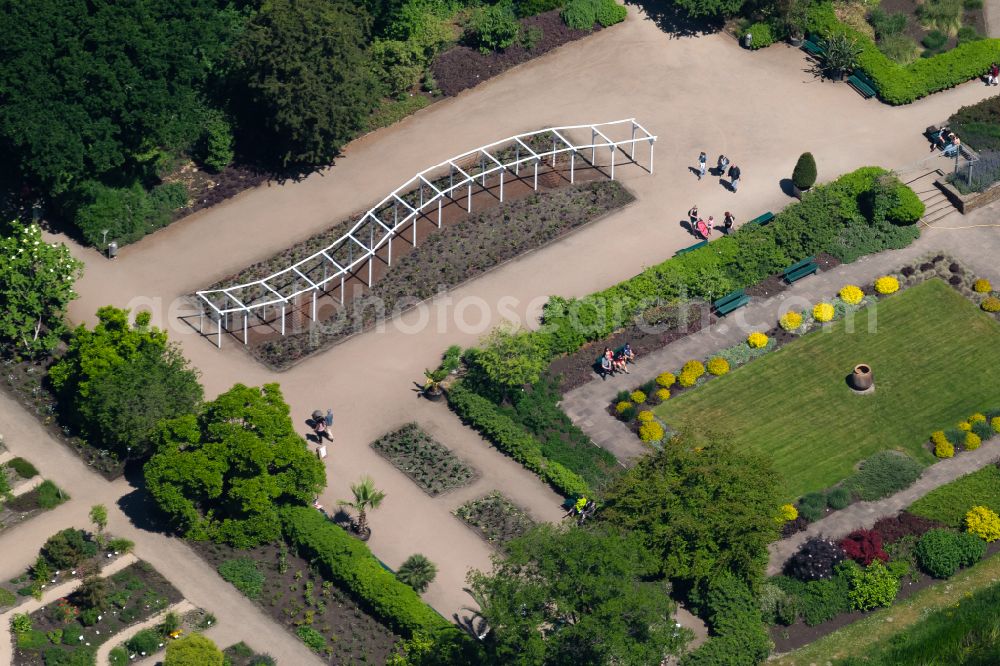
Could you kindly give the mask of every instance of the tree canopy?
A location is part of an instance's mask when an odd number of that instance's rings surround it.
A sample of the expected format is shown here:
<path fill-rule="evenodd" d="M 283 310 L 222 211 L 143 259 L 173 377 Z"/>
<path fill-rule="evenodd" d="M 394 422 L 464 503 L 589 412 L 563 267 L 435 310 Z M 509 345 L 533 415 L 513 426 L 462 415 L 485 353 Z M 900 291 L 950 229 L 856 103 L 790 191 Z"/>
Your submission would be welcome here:
<path fill-rule="evenodd" d="M 162 423 L 157 436 L 157 451 L 145 465 L 145 476 L 149 491 L 160 507 L 187 538 L 210 539 L 246 548 L 277 540 L 281 534 L 277 509 L 283 505 L 309 503 L 325 485 L 325 467 L 308 449 L 303 440 L 295 431 L 278 384 L 268 384 L 258 388 L 237 384 L 213 401 L 204 404 L 198 414 L 182 416 Z"/>
<path fill-rule="evenodd" d="M 646 582 L 657 566 L 637 538 L 600 525 L 597 529 L 567 528 L 544 524 L 509 543 L 507 556 L 494 556 L 494 573 L 472 572 L 469 577 L 470 589 L 481 604 L 481 614 L 491 628 L 485 645 L 494 663 L 507 665 L 594 664 L 646 665 L 659 663 L 667 654 L 676 654 L 687 639 L 686 632 L 677 632 L 672 616 L 674 605 L 663 582 Z"/>
<path fill-rule="evenodd" d="M 728 570 L 750 581 L 761 574 L 767 559 L 767 545 L 777 537 L 777 525 L 773 517 L 778 501 L 776 477 L 766 457 L 737 449 L 719 434 L 693 432 L 674 437 L 662 450 L 644 457 L 610 487 L 599 515 L 602 520 L 641 535 L 647 548 L 658 557 L 660 573 L 668 577 L 696 581 L 708 578 Z"/>
<path fill-rule="evenodd" d="M 48 352 L 55 346 L 66 329 L 64 317 L 67 304 L 77 296 L 73 288 L 74 282 L 82 273 L 83 264 L 72 257 L 68 249 L 62 244 L 46 244 L 42 238 L 40 228 L 34 224 L 24 227 L 14 225 L 12 236 L 0 238 L 0 343 L 14 347 L 21 354 L 32 356 Z"/>

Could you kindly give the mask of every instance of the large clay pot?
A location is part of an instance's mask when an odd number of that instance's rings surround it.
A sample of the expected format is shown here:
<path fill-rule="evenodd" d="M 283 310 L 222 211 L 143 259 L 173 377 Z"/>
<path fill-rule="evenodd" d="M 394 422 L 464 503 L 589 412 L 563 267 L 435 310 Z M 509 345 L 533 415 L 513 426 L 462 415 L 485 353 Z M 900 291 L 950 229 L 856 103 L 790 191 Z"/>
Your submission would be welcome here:
<path fill-rule="evenodd" d="M 863 391 L 870 389 L 873 385 L 873 376 L 871 368 L 865 364 L 860 364 L 855 367 L 851 376 L 851 383 L 854 390 Z"/>

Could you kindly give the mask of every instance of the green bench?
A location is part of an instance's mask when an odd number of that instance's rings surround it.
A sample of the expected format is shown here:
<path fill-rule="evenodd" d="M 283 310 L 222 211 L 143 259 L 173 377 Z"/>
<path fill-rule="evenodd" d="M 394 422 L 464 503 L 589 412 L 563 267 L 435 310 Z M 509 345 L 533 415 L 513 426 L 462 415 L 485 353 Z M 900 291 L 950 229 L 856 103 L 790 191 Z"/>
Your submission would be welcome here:
<path fill-rule="evenodd" d="M 744 306 L 749 302 L 750 298 L 745 293 L 742 288 L 729 294 L 713 302 L 712 307 L 718 316 L 724 316 L 739 308 Z"/>
<path fill-rule="evenodd" d="M 703 240 L 693 245 L 682 249 L 675 252 L 674 256 L 680 256 L 687 253 L 705 246 L 708 244 L 708 240 Z"/>
<path fill-rule="evenodd" d="M 767 224 L 774 219 L 775 215 L 773 212 L 769 211 L 747 222 L 747 224 L 751 224 L 756 225 L 763 226 Z"/>
<path fill-rule="evenodd" d="M 810 55 L 819 58 L 825 54 L 826 49 L 821 38 L 817 35 L 811 34 L 803 41 L 802 48 Z"/>
<path fill-rule="evenodd" d="M 858 92 L 866 99 L 872 98 L 877 95 L 877 87 L 874 81 L 869 78 L 862 70 L 856 70 L 847 80 L 848 84 Z"/>
<path fill-rule="evenodd" d="M 786 281 L 791 284 L 807 276 L 818 272 L 818 265 L 814 262 L 814 257 L 810 256 L 786 268 L 783 272 L 783 276 Z"/>

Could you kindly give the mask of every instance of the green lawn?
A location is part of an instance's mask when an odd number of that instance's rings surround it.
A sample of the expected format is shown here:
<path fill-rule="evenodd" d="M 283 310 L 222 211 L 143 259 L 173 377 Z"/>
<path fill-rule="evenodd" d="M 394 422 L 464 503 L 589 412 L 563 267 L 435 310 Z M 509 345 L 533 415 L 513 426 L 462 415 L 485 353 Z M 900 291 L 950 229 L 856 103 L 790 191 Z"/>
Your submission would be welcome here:
<path fill-rule="evenodd" d="M 1000 468 L 991 465 L 978 471 L 966 475 L 946 485 L 939 487 L 925 495 L 910 506 L 908 510 L 915 514 L 943 522 L 953 527 L 961 527 L 964 523 L 966 513 L 974 506 L 986 506 L 1000 513 Z"/>
<path fill-rule="evenodd" d="M 851 474 L 856 463 L 877 451 L 892 448 L 903 449 L 926 464 L 935 460 L 923 447 L 932 431 L 952 426 L 972 413 L 1000 405 L 1000 325 L 943 282 L 933 279 L 878 303 L 873 327 L 866 313 L 856 316 L 852 332 L 847 319 L 836 322 L 828 331 L 814 333 L 655 408 L 657 415 L 672 426 L 707 424 L 731 432 L 737 443 L 769 454 L 782 478 L 783 495 L 790 501 L 806 492 L 830 486 Z M 873 395 L 853 395 L 844 380 L 858 362 L 871 364 L 877 388 Z"/>

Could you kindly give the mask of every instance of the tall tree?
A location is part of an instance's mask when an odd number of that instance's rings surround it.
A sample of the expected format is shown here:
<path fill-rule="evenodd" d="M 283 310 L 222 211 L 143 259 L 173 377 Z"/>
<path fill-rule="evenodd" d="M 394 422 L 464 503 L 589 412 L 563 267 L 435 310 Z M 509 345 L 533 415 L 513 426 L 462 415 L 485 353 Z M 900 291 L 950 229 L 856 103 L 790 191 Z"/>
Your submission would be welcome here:
<path fill-rule="evenodd" d="M 671 616 L 675 607 L 663 582 L 648 582 L 648 576 L 656 570 L 656 559 L 649 556 L 636 536 L 627 535 L 602 525 L 594 529 L 562 528 L 545 523 L 510 543 L 508 556 L 494 556 L 492 575 L 474 571 L 468 577 L 473 596 L 483 602 L 479 612 L 491 628 L 484 641 L 494 663 L 507 665 L 592 664 L 646 665 L 659 663 L 668 655 L 678 653 L 689 636 L 677 630 Z"/>
<path fill-rule="evenodd" d="M 0 346 L 12 346 L 18 353 L 33 356 L 48 352 L 55 346 L 66 329 L 64 317 L 66 306 L 76 295 L 72 285 L 82 272 L 83 264 L 72 257 L 64 244 L 46 244 L 37 225 L 22 227 L 14 225 L 12 236 L 0 238 Z"/>
<path fill-rule="evenodd" d="M 768 460 L 762 456 L 737 449 L 722 436 L 714 433 L 692 432 L 676 437 L 660 451 L 645 457 L 611 486 L 599 516 L 602 520 L 641 535 L 648 549 L 658 557 L 660 573 L 669 577 L 699 581 L 729 570 L 751 581 L 762 573 L 767 559 L 767 546 L 777 535 L 777 524 L 773 518 L 778 502 L 775 475 Z"/>
<path fill-rule="evenodd" d="M 325 467 L 308 449 L 304 441 L 295 431 L 278 384 L 268 384 L 260 388 L 237 385 L 204 406 L 197 415 L 186 415 L 161 424 L 158 436 L 158 449 L 145 466 L 145 476 L 150 493 L 181 533 L 190 538 L 215 540 L 246 548 L 276 540 L 281 535 L 277 509 L 284 504 L 303 504 L 312 500 L 325 485 Z"/>
<path fill-rule="evenodd" d="M 363 8 L 342 0 L 269 0 L 252 20 L 235 49 L 247 102 L 241 112 L 245 128 L 258 130 L 272 151 L 270 157 L 285 166 L 304 167 L 329 164 L 339 153 L 340 148 L 364 127 L 367 116 L 375 104 L 375 85 L 364 50 L 368 37 L 370 18 Z"/>

